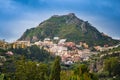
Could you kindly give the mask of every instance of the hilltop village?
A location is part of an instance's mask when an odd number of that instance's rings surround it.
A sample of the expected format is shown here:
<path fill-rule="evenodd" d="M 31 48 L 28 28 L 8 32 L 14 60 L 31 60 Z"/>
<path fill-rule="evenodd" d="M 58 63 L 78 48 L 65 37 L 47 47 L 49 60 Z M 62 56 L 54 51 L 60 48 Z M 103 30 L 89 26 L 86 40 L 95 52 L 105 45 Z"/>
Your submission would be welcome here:
<path fill-rule="evenodd" d="M 6 48 L 25 48 L 29 46 L 36 45 L 41 48 L 43 48 L 49 52 L 50 52 L 51 55 L 59 56 L 61 57 L 61 61 L 66 64 L 73 64 L 74 62 L 87 61 L 89 60 L 91 55 L 99 53 L 97 52 L 99 51 L 103 51 L 111 49 L 120 45 L 114 46 L 112 46 L 104 45 L 104 47 L 98 46 L 94 46 L 94 49 L 90 49 L 88 44 L 84 42 L 80 42 L 79 44 L 75 44 L 74 42 L 67 42 L 67 39 L 61 39 L 58 37 L 54 37 L 53 39 L 47 38 L 46 37 L 43 41 L 39 41 L 32 43 L 29 42 L 31 41 L 16 41 L 12 43 L 7 43 L 3 41 L 0 41 L 0 45 L 1 43 L 0 47 L 5 49 Z M 14 55 L 12 54 L 14 53 L 9 52 L 7 53 L 6 54 Z"/>

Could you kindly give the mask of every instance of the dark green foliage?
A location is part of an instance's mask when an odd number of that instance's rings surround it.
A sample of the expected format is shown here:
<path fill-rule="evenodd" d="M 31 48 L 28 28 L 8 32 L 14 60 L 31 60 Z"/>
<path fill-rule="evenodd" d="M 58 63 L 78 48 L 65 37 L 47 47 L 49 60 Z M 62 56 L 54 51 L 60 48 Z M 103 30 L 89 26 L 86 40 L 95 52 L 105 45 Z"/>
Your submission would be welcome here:
<path fill-rule="evenodd" d="M 89 71 L 87 66 L 83 64 L 82 64 L 80 65 L 79 65 L 75 68 L 74 72 L 75 74 L 80 76 L 84 74 L 84 73 Z"/>
<path fill-rule="evenodd" d="M 26 58 L 26 59 L 34 61 L 42 61 L 43 62 L 44 61 L 45 62 L 49 60 L 52 60 L 54 58 L 50 55 L 51 54 L 42 48 L 40 49 L 38 46 L 34 45 L 33 46 L 25 48 L 21 48 L 15 49 L 12 50 L 14 54 L 15 52 L 17 56 L 18 54 L 21 55 L 25 56 Z"/>
<path fill-rule="evenodd" d="M 56 36 L 60 37 L 61 38 L 66 38 L 68 42 L 69 41 L 72 41 L 76 43 L 79 43 L 81 41 L 85 42 L 91 46 L 95 45 L 99 45 L 103 46 L 104 44 L 113 45 L 119 42 L 116 40 L 114 40 L 110 37 L 103 35 L 103 33 L 101 33 L 95 28 L 90 24 L 87 22 L 79 19 L 73 14 L 68 14 L 70 15 L 57 16 L 53 16 L 47 20 L 38 25 L 36 28 L 32 28 L 27 30 L 26 31 L 23 35 L 19 40 L 30 40 L 32 42 L 39 40 L 42 40 L 47 37 L 52 38 Z M 34 36 L 38 39 L 33 39 L 33 37 Z"/>
<path fill-rule="evenodd" d="M 77 80 L 81 79 L 79 80 L 98 80 L 98 77 L 92 73 L 89 73 L 89 70 L 87 65 L 83 64 L 82 64 L 78 66 L 77 66 L 74 71 L 74 74 L 80 78 L 78 79 Z"/>
<path fill-rule="evenodd" d="M 96 76 L 92 73 L 89 73 L 89 69 L 88 68 L 85 64 L 77 65 L 76 65 L 77 67 L 75 68 L 75 72 L 73 72 L 73 69 L 67 70 L 61 70 L 60 59 L 60 57 L 56 57 L 56 58 L 52 66 L 53 67 L 49 67 L 52 65 L 50 63 L 44 64 L 45 63 L 40 63 L 36 61 L 27 60 L 23 55 L 23 57 L 19 56 L 18 58 L 18 56 L 12 57 L 9 56 L 8 61 L 4 64 L 4 68 L 2 68 L 2 73 L 6 74 L 5 75 L 4 80 L 50 80 L 48 79 L 53 80 L 61 80 L 59 79 L 64 80 L 98 80 Z M 51 73 L 50 71 L 51 69 Z"/>
<path fill-rule="evenodd" d="M 93 74 L 95 73 L 90 73 L 90 76 L 92 80 L 99 80 L 97 75 Z"/>
<path fill-rule="evenodd" d="M 0 80 L 4 80 L 4 74 L 0 74 Z"/>
<path fill-rule="evenodd" d="M 105 67 L 104 65 L 104 70 L 108 71 L 109 73 L 109 75 L 110 77 L 115 76 L 120 76 L 120 67 L 119 69 L 120 66 L 119 59 L 114 57 L 112 58 L 106 59 L 104 63 Z"/>
<path fill-rule="evenodd" d="M 29 61 L 27 62 L 23 60 L 18 61 L 16 62 L 16 66 L 15 79 L 18 80 L 45 80 L 49 77 L 47 75 L 48 69 L 46 65 L 42 63 L 40 63 Z"/>
<path fill-rule="evenodd" d="M 99 80 L 119 80 L 120 78 L 120 67 L 119 69 L 120 65 L 120 46 L 118 45 L 116 46 L 112 49 L 107 50 L 99 53 L 100 54 L 96 55 L 96 60 L 95 61 L 97 62 L 96 67 L 98 70 L 97 74 L 99 78 Z M 95 58 L 95 56 L 92 57 Z"/>
<path fill-rule="evenodd" d="M 57 56 L 53 64 L 50 76 L 50 80 L 60 80 L 60 74 L 61 70 L 60 61 L 60 57 Z"/>
<path fill-rule="evenodd" d="M 21 56 L 24 56 L 26 59 L 26 61 L 30 61 L 33 62 L 31 61 L 38 63 L 36 62 L 41 62 L 48 63 L 54 59 L 55 58 L 51 56 L 50 53 L 43 49 L 41 49 L 38 47 L 34 45 L 30 47 L 29 47 L 22 49 L 24 48 L 12 49 L 8 49 L 14 53 L 14 55 L 12 56 L 6 55 L 4 52 L 1 54 L 5 56 L 2 56 L 6 58 L 6 60 L 3 65 L 4 66 L 0 66 L 0 72 L 4 73 L 5 77 L 3 78 L 6 80 L 10 80 L 8 79 L 14 80 L 15 78 L 15 71 L 16 69 L 15 64 L 17 60 L 21 60 Z"/>
<path fill-rule="evenodd" d="M 5 52 L 7 51 L 5 50 L 0 48 L 0 53 Z"/>
<path fill-rule="evenodd" d="M 15 60 L 13 56 L 5 56 L 6 58 L 6 63 L 5 61 L 2 67 L 1 65 L 1 72 L 4 73 L 5 77 L 4 75 L 4 80 L 7 80 L 12 79 L 13 80 L 14 76 L 15 68 L 15 63 L 14 65 Z"/>

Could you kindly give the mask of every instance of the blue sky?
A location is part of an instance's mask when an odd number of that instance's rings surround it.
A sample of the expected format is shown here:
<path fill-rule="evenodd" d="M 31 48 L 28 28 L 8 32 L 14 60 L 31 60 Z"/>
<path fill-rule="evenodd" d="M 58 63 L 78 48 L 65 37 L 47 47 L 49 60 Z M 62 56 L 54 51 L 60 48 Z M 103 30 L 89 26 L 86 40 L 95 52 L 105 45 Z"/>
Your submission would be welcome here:
<path fill-rule="evenodd" d="M 89 22 L 90 23 L 94 26 L 101 32 L 103 32 L 114 38 L 120 39 L 120 26 L 119 28 L 120 22 L 120 0 L 0 0 L 0 39 L 4 39 L 7 41 L 14 41 L 18 39 L 23 33 L 25 30 L 30 28 L 35 27 L 41 22 L 47 19 L 51 16 L 56 14 L 61 15 L 71 13 L 75 13 L 79 18 Z"/>

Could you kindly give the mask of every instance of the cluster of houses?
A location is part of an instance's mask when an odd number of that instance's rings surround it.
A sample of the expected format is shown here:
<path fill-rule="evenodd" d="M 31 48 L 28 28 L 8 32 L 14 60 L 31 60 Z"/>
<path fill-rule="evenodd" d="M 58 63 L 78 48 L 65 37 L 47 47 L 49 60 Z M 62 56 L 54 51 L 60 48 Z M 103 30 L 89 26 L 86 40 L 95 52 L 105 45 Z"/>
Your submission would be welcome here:
<path fill-rule="evenodd" d="M 88 49 L 89 45 L 88 47 L 87 43 L 80 42 L 79 44 L 75 44 L 74 42 L 69 42 L 65 41 L 68 39 L 59 39 L 59 37 L 54 37 L 53 39 L 47 38 L 46 38 L 42 41 L 38 41 L 33 44 L 34 43 L 30 44 L 30 43 L 26 45 L 28 46 L 32 45 L 36 45 L 40 47 L 40 48 L 44 47 L 43 48 L 49 52 L 50 52 L 51 56 L 52 55 L 60 56 L 61 57 L 61 61 L 66 64 L 71 64 L 75 62 L 84 61 L 89 60 L 89 56 L 90 57 L 92 52 Z M 84 49 L 82 48 L 83 46 L 84 48 Z M 21 42 L 20 40 L 19 42 Z M 28 43 L 27 41 L 26 43 Z"/>
<path fill-rule="evenodd" d="M 54 37 L 53 39 L 47 38 L 46 38 L 42 41 L 38 41 L 34 43 L 30 43 L 30 41 L 18 41 L 11 43 L 11 45 L 7 47 L 18 48 L 24 48 L 28 46 L 35 45 L 40 46 L 38 47 L 43 48 L 49 52 L 50 52 L 51 56 L 52 55 L 60 56 L 61 57 L 61 61 L 66 64 L 71 64 L 75 62 L 85 61 L 89 60 L 90 56 L 93 54 L 97 54 L 96 52 L 92 52 L 89 48 L 89 44 L 88 46 L 87 43 L 83 42 L 78 43 L 80 44 L 76 44 L 73 42 L 67 42 L 67 39 L 61 39 L 58 37 Z M 99 46 L 95 46 L 94 48 L 99 51 L 103 51 L 106 50 L 114 48 L 112 47 L 106 47 L 108 46 L 103 47 Z M 6 53 L 12 55 L 14 55 L 10 52 Z M 6 42 L 4 45 L 2 44 L 5 48 L 6 44 Z"/>

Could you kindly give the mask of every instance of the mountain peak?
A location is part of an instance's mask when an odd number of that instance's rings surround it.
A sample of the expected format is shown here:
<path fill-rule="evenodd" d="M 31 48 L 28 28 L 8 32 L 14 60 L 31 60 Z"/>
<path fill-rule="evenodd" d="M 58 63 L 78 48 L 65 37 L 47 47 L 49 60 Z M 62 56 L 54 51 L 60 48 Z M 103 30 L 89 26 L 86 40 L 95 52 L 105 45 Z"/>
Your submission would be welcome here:
<path fill-rule="evenodd" d="M 67 16 L 72 17 L 76 17 L 74 13 L 70 13 L 66 15 L 54 15 L 51 17 L 58 17 Z"/>
<path fill-rule="evenodd" d="M 59 15 L 54 15 L 51 17 L 59 17 Z"/>
<path fill-rule="evenodd" d="M 104 36 L 94 27 L 89 24 L 88 21 L 85 21 L 80 19 L 76 16 L 75 15 L 74 13 L 70 13 L 66 15 L 55 15 L 50 18 L 47 20 L 39 24 L 36 28 L 32 28 L 28 30 L 26 30 L 26 31 L 23 35 L 19 40 L 31 40 L 29 41 L 33 42 L 37 40 L 44 40 L 44 38 L 52 38 L 56 36 L 59 36 L 61 38 L 66 38 L 68 42 L 69 41 L 72 41 L 78 43 L 82 41 L 83 41 L 89 44 L 90 45 L 103 45 L 105 44 L 112 45 L 117 42 L 115 41 L 109 37 L 105 36 Z"/>
<path fill-rule="evenodd" d="M 70 13 L 67 15 L 72 17 L 76 15 L 73 13 Z"/>

